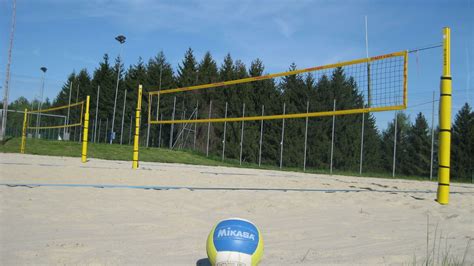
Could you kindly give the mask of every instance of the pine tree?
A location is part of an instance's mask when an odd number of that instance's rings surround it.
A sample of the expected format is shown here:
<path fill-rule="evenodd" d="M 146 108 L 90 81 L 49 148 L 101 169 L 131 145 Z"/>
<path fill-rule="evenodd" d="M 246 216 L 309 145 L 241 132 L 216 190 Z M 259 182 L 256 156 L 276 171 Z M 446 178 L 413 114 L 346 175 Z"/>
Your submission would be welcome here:
<path fill-rule="evenodd" d="M 197 71 L 199 74 L 197 79 L 197 83 L 200 84 L 205 84 L 214 83 L 218 81 L 219 80 L 218 71 L 217 65 L 210 52 L 206 52 L 203 58 L 197 66 Z"/>
<path fill-rule="evenodd" d="M 77 88 L 76 95 L 76 101 L 84 101 L 86 100 L 86 96 L 91 94 L 92 89 L 91 86 L 91 78 L 87 70 L 88 69 L 82 69 L 78 74 L 76 78 L 77 83 L 76 90 Z M 74 94 L 74 89 L 73 92 Z"/>
<path fill-rule="evenodd" d="M 354 171 L 358 169 L 360 153 L 361 115 L 346 115 L 344 116 L 336 117 L 335 129 L 334 154 L 334 165 L 335 169 L 348 171 L 350 170 Z M 356 84 L 352 77 L 346 77 L 346 76 L 342 68 L 336 68 L 332 75 L 331 86 L 336 102 L 336 110 L 346 110 L 359 108 L 363 106 L 362 96 L 358 92 Z"/>
<path fill-rule="evenodd" d="M 371 113 L 365 114 L 364 133 L 363 159 L 363 172 L 380 172 L 383 170 L 382 161 L 382 153 L 379 147 L 381 146 L 381 137 L 377 128 L 375 118 Z"/>
<path fill-rule="evenodd" d="M 91 113 L 90 120 L 95 122 L 97 117 L 97 136 L 97 141 L 105 141 L 106 137 L 105 133 L 106 123 L 108 120 L 108 129 L 110 129 L 112 115 L 114 102 L 116 81 L 117 76 L 110 64 L 108 55 L 106 53 L 103 57 L 103 61 L 99 63 L 99 66 L 94 71 L 91 83 L 91 102 L 90 107 Z M 100 86 L 98 110 L 98 114 L 96 114 L 97 90 L 98 86 Z M 99 129 L 99 125 L 101 125 L 102 129 Z M 99 133 L 100 130 L 100 137 Z"/>
<path fill-rule="evenodd" d="M 255 121 L 245 121 L 244 124 L 244 135 L 242 145 L 242 162 L 253 163 L 257 162 L 258 146 L 258 142 L 256 141 L 258 138 L 258 123 Z M 254 116 L 258 113 L 256 110 L 251 92 L 252 88 L 251 83 L 244 83 L 236 85 L 235 94 L 239 99 L 238 103 L 240 103 L 240 115 L 238 116 L 243 116 L 243 106 L 245 103 L 245 117 Z M 240 60 L 236 60 L 234 65 L 236 79 L 241 79 L 248 78 L 249 76 L 247 69 L 244 63 Z M 231 123 L 237 126 L 233 128 L 239 128 L 235 131 L 239 136 L 239 146 L 241 141 L 241 130 L 242 122 L 238 123 Z M 236 151 L 240 152 L 240 145 L 238 150 Z"/>
<path fill-rule="evenodd" d="M 86 96 L 90 93 L 91 87 L 91 80 L 90 76 L 87 71 L 87 69 L 82 69 L 76 76 L 72 84 L 71 89 L 71 104 L 81 102 L 86 100 Z M 73 108 L 75 107 L 71 108 L 70 107 L 69 120 L 68 124 L 72 124 L 81 123 L 81 119 L 83 118 L 83 112 L 86 111 L 79 108 Z M 77 126 L 67 129 L 70 133 L 70 139 L 79 141 L 82 134 L 82 128 Z M 67 108 L 62 110 L 63 113 L 67 112 Z M 85 108 L 85 103 L 82 107 Z"/>
<path fill-rule="evenodd" d="M 304 141 L 304 137 L 305 123 L 304 119 L 286 119 L 285 132 L 283 147 L 283 165 L 291 167 L 302 165 L 303 161 Z M 305 89 L 306 85 L 302 75 L 292 75 L 283 77 L 282 81 L 279 85 L 286 111 L 287 114 L 306 112 L 306 105 L 309 95 Z M 290 65 L 289 71 L 297 70 L 296 65 L 294 63 Z"/>
<path fill-rule="evenodd" d="M 195 85 L 197 84 L 198 78 L 197 66 L 197 62 L 194 56 L 193 52 L 194 51 L 190 48 L 189 47 L 185 54 L 184 58 L 182 62 L 178 67 L 177 78 L 178 86 L 181 87 L 185 87 Z"/>
<path fill-rule="evenodd" d="M 308 167 L 323 168 L 328 168 L 330 160 L 331 134 L 332 118 L 328 117 L 321 117 L 317 118 L 313 118 L 309 119 L 308 130 L 307 164 Z M 314 92 L 310 94 L 310 99 L 309 112 L 315 112 L 332 110 L 332 105 L 333 99 L 330 93 L 330 81 L 326 75 L 323 75 L 320 79 L 316 81 Z"/>
<path fill-rule="evenodd" d="M 6 134 L 9 136 L 13 136 L 17 137 L 21 136 L 23 125 L 24 113 L 9 112 L 8 117 L 8 125 L 6 130 Z M 22 112 L 26 109 L 30 110 L 31 104 L 25 97 L 21 96 L 19 98 L 9 104 L 8 110 L 11 111 L 15 110 L 18 111 Z"/>
<path fill-rule="evenodd" d="M 452 138 L 452 142 L 451 175 L 453 180 L 471 180 L 474 173 L 474 113 L 468 103 L 465 103 L 456 115 L 452 130 L 453 133 Z"/>
<path fill-rule="evenodd" d="M 227 129 L 225 143 L 226 141 L 226 151 L 225 158 L 239 158 L 239 153 L 240 145 L 239 147 L 240 137 L 240 123 L 227 123 Z M 242 103 L 236 91 L 236 85 L 230 85 L 232 86 L 227 86 L 222 90 L 223 98 L 228 104 L 228 117 L 238 117 L 242 115 Z M 233 60 L 230 54 L 227 54 L 225 57 L 223 62 L 219 69 L 219 79 L 222 81 L 228 81 L 232 80 L 237 79 L 237 73 L 236 73 Z"/>
<path fill-rule="evenodd" d="M 421 112 L 417 115 L 415 122 L 411 127 L 408 133 L 408 155 L 409 159 L 405 162 L 409 165 L 407 165 L 407 170 L 406 174 L 410 175 L 423 176 L 429 176 L 430 170 L 430 150 L 431 140 L 430 140 L 428 123 Z"/>
<path fill-rule="evenodd" d="M 268 79 L 250 83 L 251 87 L 249 90 L 250 95 L 253 99 L 253 103 L 255 110 L 255 115 L 262 115 L 262 106 L 264 106 L 264 115 L 281 113 L 281 109 L 282 105 L 280 97 L 280 93 L 277 88 L 273 79 Z M 277 164 L 279 157 L 279 149 L 281 121 L 272 120 L 263 121 L 262 150 L 261 160 L 265 164 Z M 255 77 L 264 75 L 264 66 L 262 60 L 256 59 L 251 64 L 249 70 L 249 74 L 251 77 Z M 258 163 L 260 134 L 261 121 L 257 121 L 254 126 L 256 134 L 255 138 L 249 140 L 254 141 L 258 146 L 253 150 L 256 161 L 254 162 Z"/>
<path fill-rule="evenodd" d="M 222 95 L 222 87 L 217 88 L 213 88 L 206 90 L 199 90 L 192 94 L 187 93 L 185 97 L 194 96 L 193 100 L 191 104 L 193 106 L 197 105 L 196 101 L 199 101 L 200 108 L 198 112 L 202 112 L 202 116 L 208 117 L 209 112 L 211 107 L 211 117 L 223 117 L 224 113 L 225 103 L 219 95 Z M 197 71 L 198 75 L 197 84 L 208 84 L 217 82 L 219 78 L 218 73 L 217 65 L 209 51 L 206 53 L 203 58 L 197 66 Z M 209 127 L 209 153 L 215 153 L 219 150 L 222 143 L 220 138 L 222 130 L 219 130 L 219 124 L 212 123 Z M 205 152 L 207 148 L 207 135 L 208 125 L 202 126 L 197 126 L 198 131 L 196 140 L 196 144 L 201 150 Z M 212 108 L 210 105 L 212 100 Z"/>
<path fill-rule="evenodd" d="M 177 75 L 176 79 L 178 87 L 187 87 L 192 86 L 198 84 L 198 73 L 197 69 L 198 65 L 195 57 L 191 48 L 189 48 L 186 52 L 183 59 L 181 64 L 178 65 Z M 170 94 L 163 97 L 169 98 L 165 101 L 168 101 L 171 108 L 168 119 L 171 119 L 173 105 L 175 96 L 176 98 L 175 118 L 180 119 L 184 107 L 188 107 L 190 109 L 194 109 L 199 99 L 199 91 L 192 91 L 188 93 L 184 93 Z M 182 125 L 176 124 L 174 126 L 170 125 L 169 128 L 173 127 L 173 143 L 176 142 L 176 138 L 180 132 L 176 129 Z M 201 115 L 199 110 L 197 115 Z M 201 103 L 198 104 L 201 106 Z"/>
<path fill-rule="evenodd" d="M 173 69 L 171 65 L 167 60 L 163 52 L 162 51 L 153 58 L 149 60 L 147 67 L 147 77 L 149 86 L 155 91 L 160 90 L 172 89 L 177 87 Z M 152 120 L 161 120 L 162 115 L 164 119 L 170 119 L 173 106 L 173 100 L 171 96 L 172 94 L 160 96 L 160 102 L 159 117 L 156 117 L 156 108 L 158 97 L 153 95 L 152 102 Z M 169 137 L 170 127 L 168 126 L 161 125 L 161 135 L 160 132 L 160 125 L 151 125 L 151 145 L 156 146 L 167 147 L 167 143 L 169 143 Z M 132 114 L 134 114 L 134 110 L 132 107 Z M 137 106 L 134 102 L 132 106 Z M 136 94 L 136 91 L 131 92 Z"/>
<path fill-rule="evenodd" d="M 131 66 L 127 69 L 124 80 L 124 86 L 129 93 L 127 93 L 127 100 L 129 100 L 130 104 L 133 108 L 129 108 L 130 112 L 130 115 L 134 116 L 136 108 L 137 102 L 138 91 L 139 85 L 143 85 L 142 100 L 141 112 L 140 135 L 140 139 L 141 143 L 146 143 L 147 130 L 148 112 L 148 98 L 147 93 L 150 87 L 147 82 L 148 80 L 147 74 L 147 70 L 145 64 L 140 57 L 137 64 Z M 128 135 L 125 129 L 124 132 L 124 139 L 128 140 Z M 123 92 L 119 94 L 119 98 L 123 99 Z M 120 120 L 116 120 L 121 122 L 121 115 L 115 115 L 120 118 Z M 121 106 L 121 104 L 117 104 L 117 106 Z M 118 110 L 117 113 L 121 113 Z"/>
<path fill-rule="evenodd" d="M 403 112 L 397 112 L 397 123 L 396 156 L 396 174 L 406 175 L 410 173 L 408 166 L 408 161 L 410 160 L 408 154 L 408 145 L 408 133 L 411 126 L 409 121 L 409 117 Z M 383 165 L 386 171 L 392 172 L 393 160 L 394 141 L 395 123 L 395 119 L 391 122 L 390 122 L 386 130 L 382 134 L 382 155 Z"/>
<path fill-rule="evenodd" d="M 53 103 L 54 106 L 59 106 L 68 105 L 69 103 L 69 95 L 71 91 L 71 103 L 72 101 L 72 86 L 75 80 L 76 80 L 76 76 L 75 72 L 73 72 L 68 76 L 67 80 L 62 87 L 62 88 L 54 100 Z"/>

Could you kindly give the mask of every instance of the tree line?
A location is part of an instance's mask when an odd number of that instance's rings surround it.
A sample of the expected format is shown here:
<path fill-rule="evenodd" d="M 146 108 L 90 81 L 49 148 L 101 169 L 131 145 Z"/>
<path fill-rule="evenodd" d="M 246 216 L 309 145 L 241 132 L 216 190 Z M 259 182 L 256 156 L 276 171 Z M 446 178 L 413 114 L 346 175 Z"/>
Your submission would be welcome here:
<path fill-rule="evenodd" d="M 71 93 L 71 103 L 84 100 L 86 95 L 90 95 L 91 122 L 99 124 L 101 129 L 98 140 L 104 143 L 110 135 L 106 133 L 106 127 L 110 128 L 115 97 L 117 73 L 120 69 L 115 122 L 116 142 L 122 137 L 125 144 L 130 143 L 130 133 L 134 123 L 138 84 L 143 84 L 143 93 L 141 133 L 141 144 L 146 145 L 148 111 L 148 104 L 152 105 L 151 119 L 156 120 L 156 97 L 149 104 L 147 93 L 160 89 L 168 89 L 266 75 L 263 62 L 257 58 L 247 67 L 241 60 L 234 60 L 229 53 L 219 66 L 208 51 L 200 61 L 195 57 L 192 49 L 188 49 L 179 65 L 175 69 L 161 52 L 146 62 L 139 58 L 137 63 L 124 69 L 117 57 L 112 64 L 107 53 L 91 74 L 86 68 L 70 74 L 54 101 L 46 100 L 42 107 L 67 105 Z M 343 68 L 336 68 L 332 73 L 316 78 L 310 73 L 229 86 L 218 89 L 211 89 L 164 95 L 160 99 L 160 113 L 164 119 L 171 119 L 174 110 L 175 119 L 188 118 L 197 118 L 223 117 L 257 116 L 263 114 L 298 113 L 348 109 L 364 107 L 362 91 L 352 77 L 345 73 Z M 431 155 L 431 130 L 422 112 L 417 114 L 413 124 L 404 112 L 398 112 L 395 125 L 395 119 L 382 131 L 378 129 L 373 115 L 365 113 L 364 124 L 363 172 L 392 172 L 395 127 L 397 131 L 396 173 L 400 175 L 429 176 Z M 240 159 L 241 132 L 242 122 L 226 123 L 225 141 L 223 141 L 224 123 L 212 123 L 209 128 L 207 124 L 163 126 L 151 125 L 147 146 L 155 147 L 194 148 L 202 152 L 208 152 L 213 156 L 222 156 L 223 146 L 225 142 L 225 159 Z M 283 147 L 283 167 L 303 167 L 306 119 L 285 119 L 284 139 L 282 143 L 282 120 L 263 121 L 262 164 L 276 165 L 280 164 L 280 152 Z M 456 115 L 454 119 L 452 135 L 452 179 L 471 180 L 474 173 L 474 113 L 467 102 Z M 334 170 L 358 172 L 360 159 L 362 114 L 336 116 L 333 161 Z M 329 169 L 332 134 L 332 117 L 308 118 L 306 168 Z M 259 139 L 262 125 L 260 121 L 244 122 L 242 157 L 243 162 L 255 163 L 259 161 Z M 11 104 L 9 108 L 21 110 L 39 104 L 22 97 Z M 123 137 L 120 131 L 123 103 L 126 92 Z M 434 132 L 434 151 L 437 151 L 438 128 Z M 79 119 L 79 112 L 72 112 L 70 122 Z M 96 98 L 100 85 L 100 99 L 96 115 Z M 78 129 L 71 132 L 71 139 L 77 138 Z M 19 118 L 9 122 L 9 126 L 21 122 Z M 437 153 L 433 168 L 435 177 L 437 166 Z M 291 64 L 288 70 L 295 70 L 297 65 Z M 66 109 L 57 113 L 65 115 Z"/>

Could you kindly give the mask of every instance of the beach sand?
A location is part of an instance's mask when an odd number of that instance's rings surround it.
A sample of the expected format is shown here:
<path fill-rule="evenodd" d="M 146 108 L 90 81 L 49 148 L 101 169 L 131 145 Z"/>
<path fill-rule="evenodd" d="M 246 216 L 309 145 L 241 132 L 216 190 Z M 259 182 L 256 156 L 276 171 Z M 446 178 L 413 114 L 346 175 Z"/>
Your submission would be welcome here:
<path fill-rule="evenodd" d="M 240 217 L 253 221 L 263 234 L 265 249 L 261 265 L 370 264 L 412 264 L 415 257 L 418 264 L 422 264 L 427 257 L 427 234 L 430 254 L 435 251 L 435 262 L 447 252 L 458 259 L 462 259 L 469 241 L 474 239 L 474 185 L 453 183 L 451 187 L 450 205 L 442 206 L 435 202 L 437 182 L 309 174 L 279 171 L 157 163 L 141 163 L 138 170 L 131 169 L 131 162 L 92 159 L 83 165 L 78 158 L 54 157 L 16 154 L 0 154 L 0 265 L 39 264 L 80 264 L 193 265 L 207 257 L 205 246 L 208 233 L 219 220 L 231 217 Z M 128 188 L 110 188 L 66 186 L 14 187 L 4 184 L 77 184 L 139 186 L 179 186 L 209 188 L 255 188 L 251 190 L 219 190 L 181 189 L 163 190 Z M 467 250 L 466 265 L 474 264 L 474 242 Z M 308 191 L 278 190 L 276 189 L 304 189 Z M 276 190 L 254 190 L 259 188 Z"/>

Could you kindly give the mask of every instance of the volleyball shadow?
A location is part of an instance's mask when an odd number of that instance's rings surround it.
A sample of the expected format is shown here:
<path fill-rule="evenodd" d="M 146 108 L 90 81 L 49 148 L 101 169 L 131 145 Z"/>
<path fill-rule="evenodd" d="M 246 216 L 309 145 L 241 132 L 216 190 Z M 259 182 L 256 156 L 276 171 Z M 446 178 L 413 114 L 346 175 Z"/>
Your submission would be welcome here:
<path fill-rule="evenodd" d="M 209 258 L 201 258 L 203 259 L 199 259 L 196 263 L 196 266 L 211 266 L 211 264 L 209 260 L 207 259 Z"/>

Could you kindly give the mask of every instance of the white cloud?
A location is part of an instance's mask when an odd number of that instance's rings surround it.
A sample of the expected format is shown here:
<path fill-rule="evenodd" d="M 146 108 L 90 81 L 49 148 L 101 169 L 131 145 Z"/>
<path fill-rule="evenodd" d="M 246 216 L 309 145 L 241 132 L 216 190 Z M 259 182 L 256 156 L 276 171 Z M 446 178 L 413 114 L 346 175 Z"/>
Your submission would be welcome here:
<path fill-rule="evenodd" d="M 286 38 L 290 38 L 293 32 L 294 32 L 293 29 L 288 22 L 281 18 L 275 18 L 274 21 L 278 27 L 281 34 L 285 36 Z"/>

